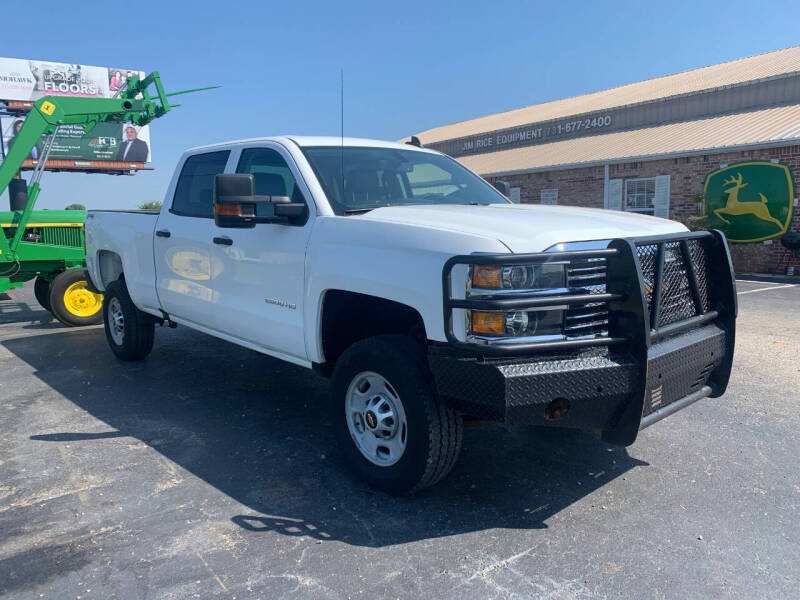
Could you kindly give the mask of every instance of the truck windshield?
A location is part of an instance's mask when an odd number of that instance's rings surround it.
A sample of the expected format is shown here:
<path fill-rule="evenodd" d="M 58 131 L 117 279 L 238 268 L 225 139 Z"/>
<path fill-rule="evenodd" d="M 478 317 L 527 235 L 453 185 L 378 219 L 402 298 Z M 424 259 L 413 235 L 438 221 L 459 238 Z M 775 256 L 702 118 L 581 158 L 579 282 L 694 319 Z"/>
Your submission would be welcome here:
<path fill-rule="evenodd" d="M 322 146 L 302 148 L 337 216 L 338 215 L 363 213 L 375 208 L 392 206 L 446 204 L 477 204 L 508 203 L 509 201 L 493 187 L 449 157 L 433 153 L 382 147 L 347 147 Z"/>

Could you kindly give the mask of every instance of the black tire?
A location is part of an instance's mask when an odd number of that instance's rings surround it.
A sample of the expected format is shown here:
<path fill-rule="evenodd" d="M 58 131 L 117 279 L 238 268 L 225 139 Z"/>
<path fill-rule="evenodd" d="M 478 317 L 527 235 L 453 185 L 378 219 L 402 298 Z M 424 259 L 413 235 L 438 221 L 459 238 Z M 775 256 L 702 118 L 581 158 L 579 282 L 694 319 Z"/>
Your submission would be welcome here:
<path fill-rule="evenodd" d="M 435 395 L 423 347 L 406 336 L 380 336 L 359 341 L 347 349 L 336 363 L 332 380 L 333 402 L 333 418 L 336 437 L 347 464 L 357 475 L 371 485 L 393 495 L 413 493 L 435 484 L 447 475 L 453 467 L 460 452 L 463 434 L 462 416 L 443 404 Z M 358 375 L 369 371 L 379 374 L 396 390 L 406 416 L 407 428 L 405 449 L 397 462 L 388 466 L 375 464 L 366 458 L 356 443 L 348 427 L 348 416 L 345 409 L 348 389 Z"/>
<path fill-rule="evenodd" d="M 85 326 L 99 324 L 102 320 L 102 296 L 90 292 L 86 289 L 89 281 L 87 269 L 75 268 L 61 272 L 55 277 L 50 287 L 49 300 L 49 310 L 59 321 L 68 326 Z M 85 309 L 78 310 L 75 306 L 69 305 L 65 299 L 65 295 L 71 289 L 78 288 L 78 296 L 86 300 Z"/>
<path fill-rule="evenodd" d="M 141 311 L 133 304 L 124 281 L 119 280 L 109 283 L 106 287 L 103 305 L 104 328 L 109 346 L 116 356 L 123 361 L 134 361 L 143 360 L 151 352 L 154 341 L 154 331 L 155 321 L 153 317 Z M 112 335 L 112 330 L 114 318 L 111 314 L 119 309 L 122 319 L 122 328 L 121 343 L 119 343 L 120 337 L 118 330 Z"/>
<path fill-rule="evenodd" d="M 40 306 L 49 312 L 51 311 L 50 300 L 50 294 L 51 282 L 41 276 L 37 276 L 34 285 L 34 292 L 36 299 Z"/>

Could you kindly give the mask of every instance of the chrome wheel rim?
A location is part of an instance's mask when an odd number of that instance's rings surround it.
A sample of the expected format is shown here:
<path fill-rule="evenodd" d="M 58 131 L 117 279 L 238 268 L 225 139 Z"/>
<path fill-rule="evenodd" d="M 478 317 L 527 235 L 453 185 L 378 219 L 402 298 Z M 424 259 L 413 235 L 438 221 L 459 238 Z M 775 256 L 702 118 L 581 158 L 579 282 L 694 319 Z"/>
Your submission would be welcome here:
<path fill-rule="evenodd" d="M 112 297 L 109 302 L 108 315 L 109 313 L 109 332 L 115 344 L 119 346 L 123 345 L 124 339 L 124 317 L 120 302 L 116 297 Z"/>
<path fill-rule="evenodd" d="M 349 432 L 356 446 L 363 456 L 373 464 L 380 466 L 390 466 L 398 462 L 405 452 L 407 441 L 407 421 L 402 402 L 394 387 L 380 374 L 373 372 L 361 372 L 353 378 L 347 390 L 345 402 L 345 416 Z"/>

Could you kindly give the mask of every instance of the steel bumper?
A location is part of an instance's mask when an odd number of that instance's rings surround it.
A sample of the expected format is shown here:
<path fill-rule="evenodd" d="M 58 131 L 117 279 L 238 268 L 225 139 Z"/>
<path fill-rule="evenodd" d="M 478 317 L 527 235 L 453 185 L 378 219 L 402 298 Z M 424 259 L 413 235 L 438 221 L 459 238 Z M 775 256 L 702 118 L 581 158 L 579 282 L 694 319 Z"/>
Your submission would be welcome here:
<path fill-rule="evenodd" d="M 431 346 L 428 359 L 438 394 L 451 407 L 484 420 L 498 421 L 513 425 L 530 424 L 584 429 L 599 432 L 607 441 L 627 445 L 634 441 L 639 430 L 704 397 L 721 395 L 728 378 L 729 363 L 726 359 L 726 331 L 712 323 L 654 344 L 647 350 L 647 361 L 641 362 L 621 347 L 617 353 L 599 352 L 570 357 L 524 357 L 496 360 L 454 353 L 445 346 Z M 555 419 L 546 407 L 555 400 L 566 400 L 567 411 Z"/>

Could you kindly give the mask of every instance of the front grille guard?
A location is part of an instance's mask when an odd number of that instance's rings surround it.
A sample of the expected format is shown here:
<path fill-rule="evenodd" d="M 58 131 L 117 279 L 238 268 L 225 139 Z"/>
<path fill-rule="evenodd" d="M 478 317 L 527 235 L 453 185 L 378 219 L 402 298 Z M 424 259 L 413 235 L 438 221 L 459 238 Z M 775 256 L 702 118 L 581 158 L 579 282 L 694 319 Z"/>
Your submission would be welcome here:
<path fill-rule="evenodd" d="M 724 393 L 730 376 L 734 347 L 737 306 L 733 268 L 724 235 L 718 230 L 641 238 L 620 238 L 612 240 L 603 250 L 552 252 L 521 255 L 465 255 L 453 257 L 445 263 L 443 270 L 444 320 L 446 337 L 449 343 L 473 356 L 495 357 L 512 356 L 524 357 L 544 351 L 604 346 L 633 359 L 638 365 L 635 384 L 601 435 L 606 442 L 624 445 L 633 444 L 640 429 L 704 396 L 718 397 Z M 608 306 L 608 336 L 550 342 L 478 344 L 457 339 L 453 331 L 453 309 L 503 310 L 534 308 L 555 303 L 571 305 L 603 301 Z M 603 256 L 607 265 L 605 294 L 554 294 L 531 297 L 476 298 L 454 299 L 452 295 L 452 268 L 459 265 L 541 263 Z M 717 365 L 705 378 L 699 391 L 679 399 L 674 397 L 662 409 L 644 417 L 645 401 L 648 393 L 661 393 L 661 389 L 647 390 L 651 347 L 666 338 L 712 322 L 725 332 L 724 353 Z M 688 308 L 680 306 L 681 298 L 667 298 L 666 310 L 662 302 L 668 277 L 675 277 L 675 262 L 686 284 L 672 282 L 670 289 L 677 284 L 679 293 L 690 299 Z M 705 273 L 697 274 L 697 267 L 705 262 Z M 696 255 L 698 248 L 702 248 L 702 260 Z M 671 252 L 669 264 L 665 257 Z"/>
<path fill-rule="evenodd" d="M 645 360 L 649 346 L 667 337 L 715 321 L 727 330 L 732 344 L 734 322 L 737 310 L 733 269 L 724 235 L 718 231 L 702 231 L 640 238 L 620 238 L 612 240 L 605 249 L 523 254 L 480 254 L 455 256 L 445 263 L 442 276 L 445 336 L 451 345 L 475 353 L 491 356 L 533 354 L 540 351 L 566 350 L 600 346 L 624 345 L 635 358 Z M 608 335 L 552 341 L 513 342 L 509 341 L 478 343 L 459 340 L 454 334 L 453 309 L 497 311 L 530 310 L 555 304 L 571 306 L 607 302 L 609 314 Z M 607 261 L 606 294 L 571 293 L 565 294 L 509 295 L 487 298 L 452 298 L 452 270 L 456 265 L 537 264 L 604 257 Z M 706 269 L 698 274 L 698 267 Z"/>

